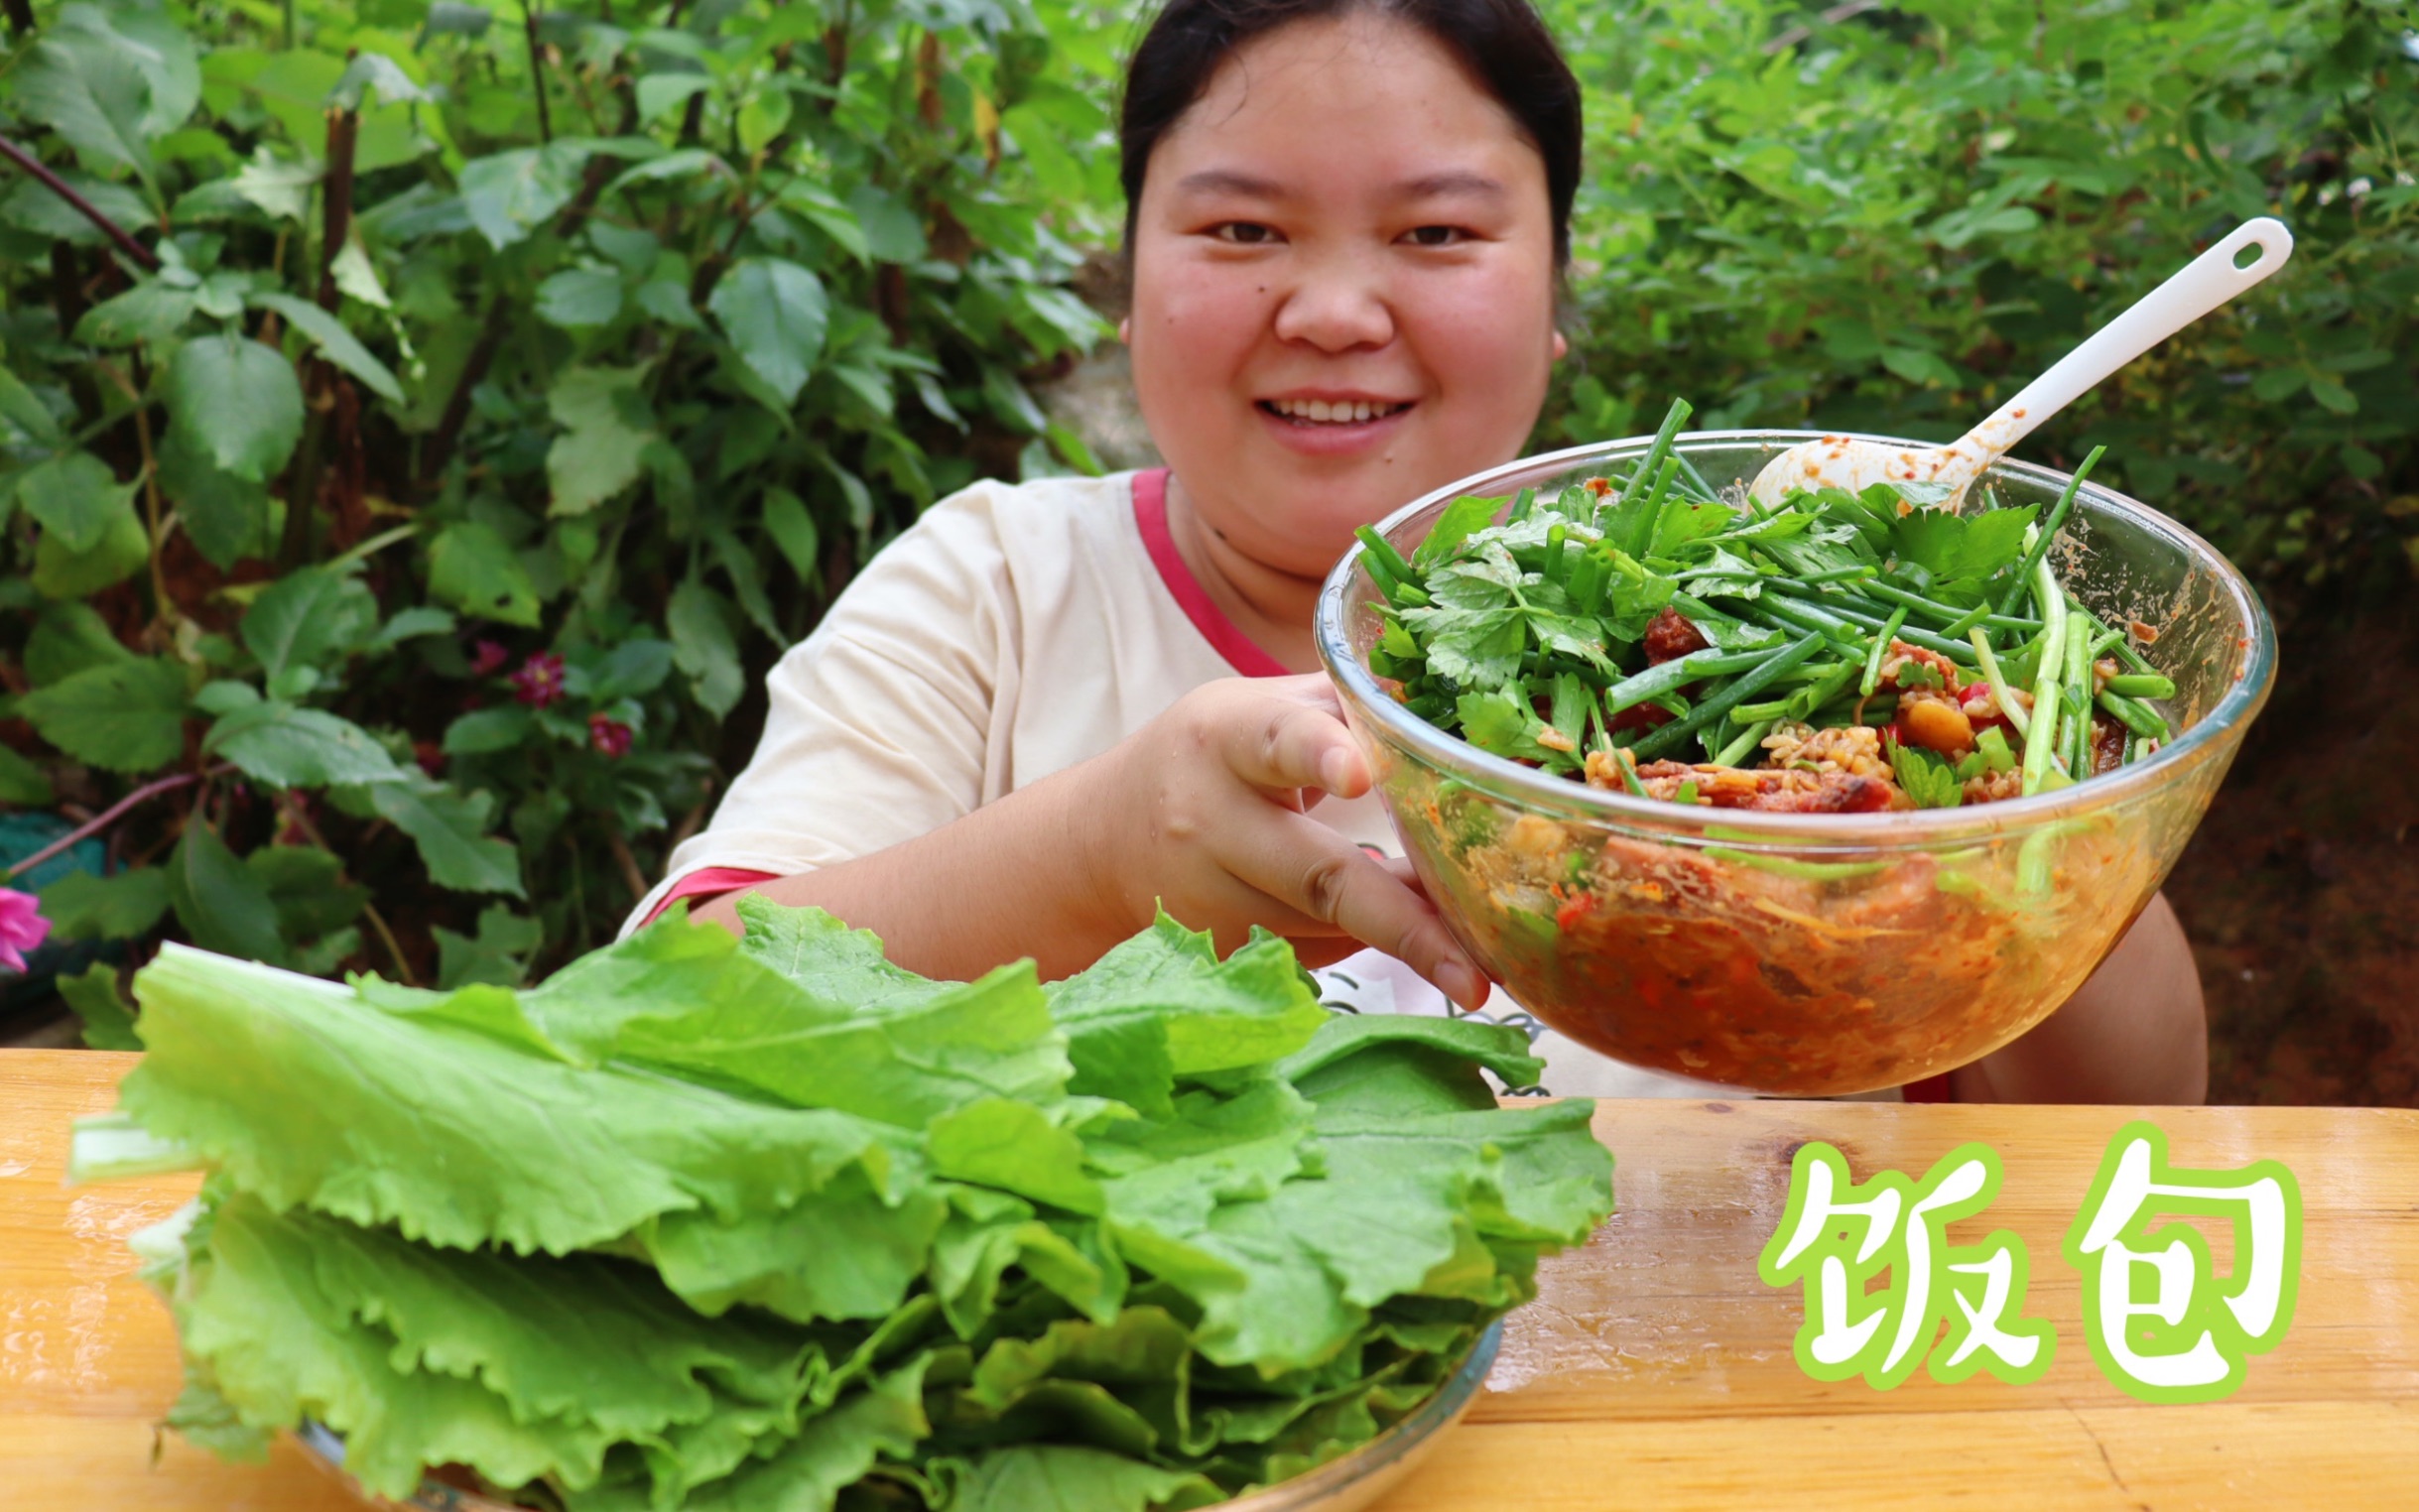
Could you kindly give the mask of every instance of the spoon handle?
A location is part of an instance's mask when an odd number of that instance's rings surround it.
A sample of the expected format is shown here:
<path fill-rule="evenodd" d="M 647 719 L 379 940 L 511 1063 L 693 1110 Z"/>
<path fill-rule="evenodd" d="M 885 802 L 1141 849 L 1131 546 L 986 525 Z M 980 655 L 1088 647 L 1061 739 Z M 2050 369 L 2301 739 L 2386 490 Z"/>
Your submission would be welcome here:
<path fill-rule="evenodd" d="M 2047 419 L 2169 336 L 2271 276 L 2285 265 L 2294 246 L 2290 231 L 2280 221 L 2263 216 L 2244 223 L 2094 334 L 2004 404 L 1957 444 L 1958 451 L 1979 448 L 1985 462 L 2013 446 Z M 2234 259 L 2247 247 L 2257 247 L 2258 257 L 2238 268 Z"/>

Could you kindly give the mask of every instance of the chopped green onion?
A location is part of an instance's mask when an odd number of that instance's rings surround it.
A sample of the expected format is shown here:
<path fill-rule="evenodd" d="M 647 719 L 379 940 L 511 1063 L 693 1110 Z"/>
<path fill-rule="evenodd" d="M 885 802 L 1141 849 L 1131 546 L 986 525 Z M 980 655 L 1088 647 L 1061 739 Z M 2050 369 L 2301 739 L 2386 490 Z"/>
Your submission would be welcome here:
<path fill-rule="evenodd" d="M 1713 756 L 1713 763 L 1718 766 L 1734 767 L 1759 747 L 1761 742 L 1778 721 L 1765 721 L 1747 729 Z"/>
<path fill-rule="evenodd" d="M 1859 686 L 1861 694 L 1869 696 L 1876 693 L 1882 664 L 1890 643 L 1904 625 L 1910 612 L 1907 606 L 1901 605 L 1895 611 L 1876 637 L 1866 659 Z"/>
<path fill-rule="evenodd" d="M 2039 609 L 2047 628 L 2035 684 L 2032 728 L 2027 732 L 2022 793 L 2027 797 L 2039 792 L 2052 769 L 2058 743 L 2056 737 L 2069 619 L 2064 610 L 2063 594 L 2044 558 L 2035 558 L 2033 564 L 2035 593 Z"/>
<path fill-rule="evenodd" d="M 1772 651 L 1724 652 L 1715 648 L 1707 648 L 1644 670 L 1613 685 L 1603 696 L 1606 713 L 1613 714 L 1704 678 L 1747 671 L 1771 657 Z"/>
<path fill-rule="evenodd" d="M 2172 680 L 2162 675 L 2125 674 L 2109 679 L 2101 691 L 2130 698 L 2146 698 L 2165 699 L 2175 697 L 2176 687 Z"/>
<path fill-rule="evenodd" d="M 1882 581 L 1871 581 L 1859 585 L 1863 593 L 1893 604 L 1900 604 L 1945 626 L 1955 626 L 1969 613 Z M 1986 615 L 1980 622 L 1984 627 L 2032 633 L 2041 629 L 2038 620 L 1994 612 Z M 1962 636 L 1964 632 L 1944 629 L 1942 633 Z"/>
<path fill-rule="evenodd" d="M 2068 772 L 2079 781 L 2091 774 L 2094 764 L 2093 753 L 2094 723 L 2091 713 L 2094 673 L 2091 657 L 2092 626 L 2088 615 L 2079 609 L 2068 612 L 2067 663 L 2064 695 L 2069 702 L 2063 727 Z"/>
<path fill-rule="evenodd" d="M 2054 538 L 2065 525 L 2081 487 L 2106 448 L 2102 445 L 2094 447 L 2074 472 L 2047 520 L 2037 528 L 2037 535 L 2018 567 L 2015 579 L 2001 599 L 1997 613 L 2010 615 L 2026 588 L 2028 580 L 2045 560 Z M 2054 611 L 2046 606 L 2041 612 L 2046 616 Z"/>
<path fill-rule="evenodd" d="M 1813 881 L 1834 881 L 1869 875 L 1883 870 L 1890 863 L 1880 860 L 1860 862 L 1820 862 L 1740 850 L 1721 846 L 1708 846 L 1704 853 L 1710 857 L 1799 879 Z"/>
<path fill-rule="evenodd" d="M 1614 752 L 1613 760 L 1620 770 L 1625 789 L 1633 796 L 1643 798 L 1650 797 L 1638 774 L 1636 757 L 1633 750 L 1623 750 Z"/>
<path fill-rule="evenodd" d="M 1976 652 L 1996 705 L 2021 737 L 2027 735 L 2029 720 L 2026 710 L 2015 701 L 2007 679 L 2003 675 L 1988 639 L 1980 628 L 1969 630 L 1969 641 Z"/>
<path fill-rule="evenodd" d="M 1824 633 L 1812 632 L 1772 656 L 1759 667 L 1740 676 L 1734 683 L 1698 704 L 1691 713 L 1655 729 L 1635 746 L 1641 758 L 1658 757 L 1677 749 L 1687 737 L 1726 715 L 1730 709 L 1754 696 L 1781 675 L 1806 661 L 1826 640 Z"/>
<path fill-rule="evenodd" d="M 2154 710 L 2128 696 L 2104 690 L 2096 700 L 2099 705 L 2121 723 L 2136 737 L 2144 739 L 2164 739 L 2170 730 L 2166 721 Z"/>

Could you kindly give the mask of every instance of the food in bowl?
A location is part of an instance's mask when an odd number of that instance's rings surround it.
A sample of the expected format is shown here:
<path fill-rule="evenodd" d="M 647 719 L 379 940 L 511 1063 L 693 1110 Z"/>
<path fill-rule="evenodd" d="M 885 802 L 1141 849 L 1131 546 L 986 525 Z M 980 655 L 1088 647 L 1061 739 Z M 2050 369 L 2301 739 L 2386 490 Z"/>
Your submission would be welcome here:
<path fill-rule="evenodd" d="M 1808 1095 L 1868 1090 L 1954 1068 L 2013 1038 L 2072 994 L 2155 891 L 2267 689 L 2267 625 L 2246 585 L 2204 542 L 2087 480 L 2001 463 L 1972 513 L 1940 511 L 1920 488 L 1795 494 L 1776 507 L 1748 503 L 1742 483 L 1800 434 L 1678 436 L 1675 422 L 1656 438 L 1515 463 L 1422 501 L 1364 538 L 1322 596 L 1320 644 L 1415 867 L 1457 935 L 1527 1009 L 1580 1042 L 1627 1062 L 1729 1086 Z"/>
<path fill-rule="evenodd" d="M 1772 506 L 1719 499 L 1670 451 L 1674 423 L 1622 481 L 1592 476 L 1546 497 L 1459 497 L 1408 560 L 1372 528 L 1362 532 L 1386 632 L 1368 662 L 1413 712 L 1490 752 L 1552 773 L 1674 803 L 1803 813 L 1854 813 L 1991 802 L 2061 788 L 2153 754 L 2168 725 L 2150 702 L 2176 693 L 2130 643 L 2151 627 L 2109 628 L 2059 584 L 2049 558 L 2098 452 L 2086 460 L 2044 521 L 2034 505 L 1987 507 L 1970 516 L 1933 508 L 1948 491 L 1925 483 L 1792 491 Z"/>
<path fill-rule="evenodd" d="M 224 1454 L 258 1453 L 281 1431 L 342 1446 L 346 1472 L 373 1495 L 411 1498 L 437 1468 L 492 1500 L 567 1512 L 660 1508 L 1143 1512 L 1262 1493 L 1360 1452 L 1357 1469 L 1315 1478 L 1337 1497 L 1368 1488 L 1467 1403 L 1501 1315 L 1530 1298 L 1539 1255 L 1582 1240 L 1611 1207 L 1610 1155 L 1591 1136 L 1589 1103 L 1499 1108 L 1483 1072 L 1523 1085 L 1539 1071 L 1522 1033 L 1498 1025 L 1330 1011 L 1283 941 L 1262 934 L 1221 961 L 1209 940 L 1165 918 L 1080 974 L 1045 986 L 1027 959 L 963 984 L 915 977 L 828 915 L 746 898 L 744 941 L 675 913 L 523 992 L 486 984 L 434 993 L 363 977 L 337 984 L 170 945 L 134 981 L 146 1058 L 121 1083 L 121 1111 L 77 1126 L 72 1178 L 206 1169 L 198 1201 L 134 1242 L 177 1319 L 189 1384 L 167 1423 Z"/>

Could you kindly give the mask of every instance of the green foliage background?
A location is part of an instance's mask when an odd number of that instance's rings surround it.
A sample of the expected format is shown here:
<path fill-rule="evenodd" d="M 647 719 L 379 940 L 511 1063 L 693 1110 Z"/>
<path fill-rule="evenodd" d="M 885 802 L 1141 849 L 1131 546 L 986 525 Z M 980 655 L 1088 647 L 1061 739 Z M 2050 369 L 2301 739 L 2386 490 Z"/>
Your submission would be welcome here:
<path fill-rule="evenodd" d="M 164 928 L 207 946 L 325 972 L 349 962 L 425 980 L 510 979 L 608 938 L 679 831 L 702 819 L 718 776 L 745 758 L 755 678 L 888 534 L 976 473 L 1089 464 L 1081 442 L 1048 425 L 1023 380 L 1105 332 L 1063 283 L 1077 256 L 1031 209 L 1106 121 L 1098 101 L 1054 78 L 1047 6 L 986 0 L 849 0 L 829 8 L 756 0 L 489 11 L 451 0 L 38 7 L 0 75 L 0 129 L 141 245 L 121 249 L 50 188 L 18 174 L 0 198 L 0 430 L 7 692 L 0 799 L 96 812 L 138 785 L 171 781 L 109 832 L 115 873 L 71 876 L 43 895 L 63 939 L 145 940 Z"/>
<path fill-rule="evenodd" d="M 64 939 L 143 944 L 164 934 L 319 972 L 362 966 L 423 981 L 517 980 L 604 940 L 754 739 L 756 680 L 884 538 L 972 476 L 1095 465 L 1027 388 L 1106 335 L 1070 284 L 1118 223 L 1110 101 L 1133 11 L 1067 0 L 606 0 L 488 9 L 454 0 L 1 1 L 0 132 L 134 240 L 132 252 L 21 171 L 0 195 L 0 803 L 89 816 L 144 794 L 107 831 L 111 862 L 44 890 Z M 2285 274 L 2132 367 L 2025 446 L 2058 463 L 2106 441 L 2117 481 L 2219 540 L 2290 610 L 2406 592 L 2419 560 L 2419 55 L 2411 5 L 2373 0 L 1960 0 L 1859 7 L 1545 2 L 1589 93 L 1589 155 L 1568 303 L 1574 345 L 1539 444 L 1634 433 L 1683 393 L 1712 425 L 1844 427 L 1948 438 L 2242 217 L 2278 213 L 2301 241 Z M 106 1014 L 106 973 L 74 984 L 77 1005 Z"/>

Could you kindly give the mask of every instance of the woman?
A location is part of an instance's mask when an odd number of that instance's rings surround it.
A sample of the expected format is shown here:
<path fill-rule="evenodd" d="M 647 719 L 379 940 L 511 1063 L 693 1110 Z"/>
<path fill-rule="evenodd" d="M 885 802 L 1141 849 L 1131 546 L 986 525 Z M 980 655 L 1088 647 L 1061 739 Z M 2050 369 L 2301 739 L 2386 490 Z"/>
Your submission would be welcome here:
<path fill-rule="evenodd" d="M 709 827 L 680 848 L 639 918 L 678 898 L 733 929 L 738 891 L 823 909 L 882 937 L 894 960 L 932 976 L 961 977 L 1026 954 L 1050 977 L 1081 969 L 1165 908 L 1230 949 L 1254 923 L 1287 936 L 1314 965 L 1371 946 L 1349 974 L 1386 980 L 1400 1008 L 1419 987 L 1396 960 L 1466 1009 L 1486 1001 L 1486 982 L 1410 880 L 1312 648 L 1312 610 L 1321 580 L 1362 522 L 1523 449 L 1564 343 L 1552 316 L 1581 160 L 1579 87 L 1526 0 L 1171 0 L 1133 57 L 1120 126 L 1133 305 L 1124 326 L 1143 415 L 1169 470 L 1101 479 L 978 485 L 939 505 L 887 549 L 771 674 L 767 732 Z M 2207 1054 L 2197 978 L 2172 915 L 2160 901 L 2076 1000 L 2024 1040 L 1955 1074 L 1958 1096 L 2154 1101 L 2200 1097 Z M 1549 1045 L 1557 1090 L 1642 1092 L 1675 1085 Z"/>

